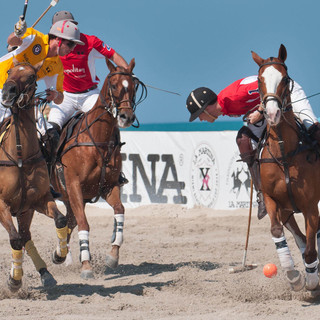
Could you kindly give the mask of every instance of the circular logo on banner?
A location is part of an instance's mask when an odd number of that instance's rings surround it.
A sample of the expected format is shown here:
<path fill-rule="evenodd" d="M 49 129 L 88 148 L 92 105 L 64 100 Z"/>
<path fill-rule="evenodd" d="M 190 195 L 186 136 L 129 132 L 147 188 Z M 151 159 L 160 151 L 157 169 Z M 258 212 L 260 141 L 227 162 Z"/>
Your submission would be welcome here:
<path fill-rule="evenodd" d="M 247 164 L 242 161 L 237 161 L 241 159 L 238 150 L 230 159 L 227 172 L 226 183 L 228 194 L 228 208 L 248 208 L 250 204 L 250 175 Z"/>
<path fill-rule="evenodd" d="M 195 149 L 192 160 L 191 173 L 191 189 L 197 205 L 200 205 L 213 208 L 217 199 L 218 194 L 219 180 L 219 175 L 218 171 L 216 158 L 214 153 L 210 147 L 206 144 L 202 144 Z"/>
<path fill-rule="evenodd" d="M 41 53 L 42 49 L 41 45 L 40 44 L 36 44 L 32 49 L 32 50 L 35 55 L 39 55 Z"/>

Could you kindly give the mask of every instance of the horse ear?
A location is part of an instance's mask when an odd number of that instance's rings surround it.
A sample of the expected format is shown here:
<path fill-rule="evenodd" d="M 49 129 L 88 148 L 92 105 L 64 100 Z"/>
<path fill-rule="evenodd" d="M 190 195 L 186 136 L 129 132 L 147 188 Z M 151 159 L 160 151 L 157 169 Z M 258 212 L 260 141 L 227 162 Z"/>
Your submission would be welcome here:
<path fill-rule="evenodd" d="M 133 57 L 129 64 L 128 68 L 130 72 L 131 74 L 135 66 L 135 60 Z"/>
<path fill-rule="evenodd" d="M 252 51 L 251 50 L 252 57 L 254 61 L 259 65 L 257 66 L 261 66 L 263 63 L 263 59 L 256 53 Z"/>
<path fill-rule="evenodd" d="M 107 58 L 106 59 L 106 63 L 110 72 L 115 72 L 116 69 L 112 62 Z"/>
<path fill-rule="evenodd" d="M 283 63 L 286 60 L 287 56 L 287 51 L 284 45 L 282 43 L 279 49 L 278 59 L 282 61 Z"/>
<path fill-rule="evenodd" d="M 33 66 L 37 73 L 39 70 L 40 70 L 44 62 L 44 60 L 41 61 L 35 65 Z"/>

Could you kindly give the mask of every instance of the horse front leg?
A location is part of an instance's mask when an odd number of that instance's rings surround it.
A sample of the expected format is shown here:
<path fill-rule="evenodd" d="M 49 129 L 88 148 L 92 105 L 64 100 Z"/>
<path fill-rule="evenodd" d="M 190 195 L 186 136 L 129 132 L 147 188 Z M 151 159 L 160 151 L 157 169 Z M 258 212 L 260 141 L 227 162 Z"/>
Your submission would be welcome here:
<path fill-rule="evenodd" d="M 70 208 L 70 212 L 73 212 L 78 229 L 78 234 L 80 249 L 81 275 L 80 273 L 81 278 L 85 279 L 89 279 L 94 278 L 91 263 L 91 256 L 89 246 L 89 232 L 90 230 L 88 221 L 85 214 L 85 207 L 81 190 L 80 185 L 78 181 L 74 181 L 67 187 L 68 191 Z M 68 215 L 69 222 L 74 226 L 74 220 Z"/>
<path fill-rule="evenodd" d="M 124 207 L 121 201 L 120 196 L 120 190 L 119 186 L 115 186 L 107 196 L 106 199 L 109 205 L 113 208 L 114 212 L 114 227 L 111 242 L 112 247 L 111 252 L 107 254 L 106 261 L 107 266 L 114 269 L 118 266 L 119 260 L 119 249 L 123 242 L 124 215 Z"/>
<path fill-rule="evenodd" d="M 9 235 L 9 237 L 12 253 L 12 264 L 9 276 L 9 278 L 7 283 L 9 288 L 12 292 L 16 292 L 21 288 L 22 284 L 23 271 L 22 267 L 23 259 L 23 243 L 20 235 L 16 229 L 12 219 L 11 213 L 7 205 L 2 201 L 0 201 L 0 222 L 7 231 Z"/>
<path fill-rule="evenodd" d="M 317 256 L 316 243 L 316 236 L 318 228 L 318 224 L 319 214 L 317 204 L 312 206 L 308 211 L 303 213 L 305 218 L 306 234 L 306 245 L 305 256 L 306 278 L 306 288 L 309 290 L 313 290 L 317 288 L 319 283 L 319 279 L 318 270 L 319 260 Z"/>
<path fill-rule="evenodd" d="M 43 259 L 40 256 L 31 238 L 30 228 L 34 213 L 34 209 L 30 209 L 17 217 L 18 224 L 19 228 L 19 234 L 21 235 L 24 247 L 28 255 L 31 259 L 37 271 L 39 272 L 42 284 L 45 288 L 49 288 L 54 286 L 58 283 L 53 277 L 49 271 L 47 270 L 47 266 Z"/>
<path fill-rule="evenodd" d="M 296 291 L 302 290 L 305 285 L 305 279 L 303 275 L 299 271 L 294 269 L 294 262 L 291 255 L 284 232 L 282 224 L 280 222 L 279 217 L 281 214 L 281 210 L 279 210 L 279 216 L 277 211 L 277 205 L 269 196 L 265 196 L 267 211 L 269 215 L 271 223 L 271 228 L 272 240 L 274 241 L 282 269 L 286 272 L 286 276 L 293 290 Z"/>
<path fill-rule="evenodd" d="M 55 223 L 58 242 L 57 248 L 55 250 L 52 255 L 52 259 L 53 263 L 58 264 L 62 264 L 66 259 L 66 258 L 68 251 L 67 244 L 68 228 L 67 223 L 67 219 L 58 209 L 55 202 L 53 200 L 49 200 L 47 203 L 47 215 L 52 218 L 53 218 Z"/>
<path fill-rule="evenodd" d="M 306 247 L 306 238 L 304 234 L 301 231 L 298 225 L 294 216 L 294 214 L 291 214 L 289 218 L 284 224 L 286 228 L 290 231 L 293 236 L 298 247 L 301 253 L 303 260 Z"/>

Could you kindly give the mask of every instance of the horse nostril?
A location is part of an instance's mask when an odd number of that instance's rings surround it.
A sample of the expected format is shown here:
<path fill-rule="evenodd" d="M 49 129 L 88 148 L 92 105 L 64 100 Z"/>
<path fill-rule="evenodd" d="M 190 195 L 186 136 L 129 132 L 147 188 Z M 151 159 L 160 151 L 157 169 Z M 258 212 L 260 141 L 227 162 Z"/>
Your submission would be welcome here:
<path fill-rule="evenodd" d="M 119 117 L 124 120 L 127 118 L 125 114 L 120 114 L 120 116 Z"/>

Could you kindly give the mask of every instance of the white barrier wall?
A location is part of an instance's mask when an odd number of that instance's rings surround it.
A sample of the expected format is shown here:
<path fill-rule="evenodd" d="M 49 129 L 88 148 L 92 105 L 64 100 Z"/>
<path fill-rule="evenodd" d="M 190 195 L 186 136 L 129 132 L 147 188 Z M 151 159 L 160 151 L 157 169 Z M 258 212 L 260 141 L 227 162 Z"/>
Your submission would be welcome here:
<path fill-rule="evenodd" d="M 250 181 L 249 174 L 246 163 L 236 161 L 240 159 L 238 149 L 235 141 L 237 131 L 185 132 L 157 132 L 147 131 L 141 132 L 121 131 L 121 140 L 126 143 L 121 149 L 123 161 L 123 170 L 130 182 L 122 188 L 122 196 L 123 204 L 127 207 L 136 207 L 141 205 L 158 204 L 181 204 L 188 207 L 201 206 L 224 210 L 249 207 Z"/>

